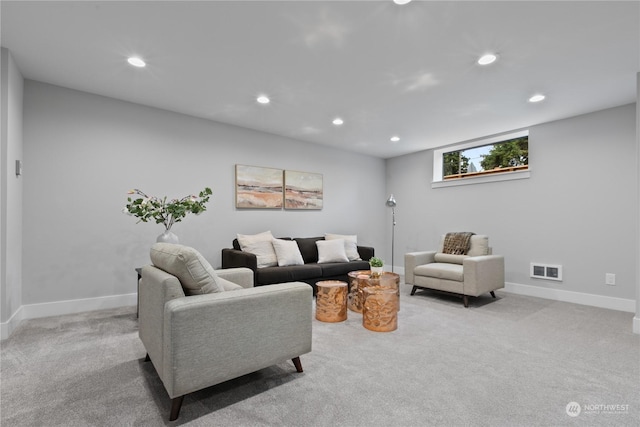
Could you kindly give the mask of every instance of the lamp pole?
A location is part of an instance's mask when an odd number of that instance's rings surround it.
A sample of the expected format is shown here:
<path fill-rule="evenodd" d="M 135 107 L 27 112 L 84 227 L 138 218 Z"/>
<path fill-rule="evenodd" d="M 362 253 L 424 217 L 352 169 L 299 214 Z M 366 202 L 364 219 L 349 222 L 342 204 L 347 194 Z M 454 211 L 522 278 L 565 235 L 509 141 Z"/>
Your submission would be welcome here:
<path fill-rule="evenodd" d="M 395 207 L 397 204 L 393 194 L 391 194 L 389 198 L 388 198 L 385 205 L 392 208 L 392 246 L 391 250 L 392 258 L 392 272 L 394 272 L 394 253 L 395 227 L 396 223 L 395 216 Z"/>

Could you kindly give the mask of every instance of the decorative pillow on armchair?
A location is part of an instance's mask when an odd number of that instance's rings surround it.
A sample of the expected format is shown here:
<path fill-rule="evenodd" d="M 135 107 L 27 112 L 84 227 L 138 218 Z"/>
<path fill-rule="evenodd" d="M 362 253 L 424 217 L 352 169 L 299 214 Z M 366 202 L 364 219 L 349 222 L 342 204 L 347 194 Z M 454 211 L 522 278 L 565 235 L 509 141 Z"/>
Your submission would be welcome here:
<path fill-rule="evenodd" d="M 152 245 L 150 252 L 150 257 L 154 266 L 178 278 L 186 295 L 196 295 L 220 292 L 224 291 L 223 287 L 218 281 L 220 280 L 212 267 L 200 253 L 193 248 L 177 244 L 165 243 L 156 243 Z"/>

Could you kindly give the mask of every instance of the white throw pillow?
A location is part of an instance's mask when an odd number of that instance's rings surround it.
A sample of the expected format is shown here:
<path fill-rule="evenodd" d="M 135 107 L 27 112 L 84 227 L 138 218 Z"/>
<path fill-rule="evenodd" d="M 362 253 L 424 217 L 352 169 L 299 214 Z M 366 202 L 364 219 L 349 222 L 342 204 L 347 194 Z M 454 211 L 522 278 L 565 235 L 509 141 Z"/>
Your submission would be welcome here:
<path fill-rule="evenodd" d="M 154 266 L 168 273 L 177 277 L 181 284 L 186 295 L 196 295 L 220 292 L 224 291 L 224 287 L 219 282 L 220 280 L 212 267 L 200 253 L 193 248 L 181 245 L 168 243 L 154 243 L 151 248 L 150 253 L 151 260 Z"/>
<path fill-rule="evenodd" d="M 273 237 L 271 231 L 267 231 L 265 232 L 253 235 L 247 235 L 237 234 L 238 242 L 242 251 L 254 254 L 257 258 L 257 267 L 260 268 L 272 266 L 276 266 L 278 264 L 277 257 L 272 244 Z"/>
<path fill-rule="evenodd" d="M 349 260 L 345 252 L 344 239 L 336 239 L 334 240 L 318 240 L 316 243 L 318 251 L 318 263 L 343 262 L 348 262 Z"/>
<path fill-rule="evenodd" d="M 273 239 L 272 244 L 277 257 L 278 266 L 303 265 L 304 261 L 296 241 L 291 240 Z"/>
<path fill-rule="evenodd" d="M 357 249 L 357 235 L 347 235 L 335 234 L 325 233 L 325 240 L 333 240 L 342 239 L 344 240 L 345 250 L 347 256 L 350 261 L 361 260 L 360 254 Z"/>

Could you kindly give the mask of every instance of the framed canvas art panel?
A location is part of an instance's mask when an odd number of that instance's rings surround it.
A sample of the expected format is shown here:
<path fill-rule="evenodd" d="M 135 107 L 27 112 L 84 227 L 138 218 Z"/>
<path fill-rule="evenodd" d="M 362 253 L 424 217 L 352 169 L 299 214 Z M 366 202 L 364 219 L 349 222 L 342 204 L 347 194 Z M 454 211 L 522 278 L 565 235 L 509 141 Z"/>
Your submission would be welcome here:
<path fill-rule="evenodd" d="M 304 172 L 286 170 L 284 173 L 284 205 L 285 209 L 322 209 L 323 205 L 323 174 Z"/>
<path fill-rule="evenodd" d="M 251 166 L 237 164 L 235 172 L 236 190 L 236 208 L 271 209 L 281 209 L 283 206 L 283 170 L 279 169 Z"/>

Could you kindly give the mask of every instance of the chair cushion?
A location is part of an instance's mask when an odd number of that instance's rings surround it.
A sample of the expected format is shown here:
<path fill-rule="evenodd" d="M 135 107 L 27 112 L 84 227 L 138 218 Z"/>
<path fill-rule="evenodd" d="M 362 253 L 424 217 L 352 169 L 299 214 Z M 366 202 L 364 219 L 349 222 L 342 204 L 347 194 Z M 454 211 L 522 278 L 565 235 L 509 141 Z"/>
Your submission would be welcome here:
<path fill-rule="evenodd" d="M 421 265 L 414 269 L 414 275 L 419 276 L 431 277 L 436 278 L 462 282 L 464 281 L 463 266 L 459 264 L 443 263 L 431 263 L 427 264 Z"/>
<path fill-rule="evenodd" d="M 469 251 L 467 253 L 468 256 L 477 256 L 488 255 L 489 251 L 488 236 L 484 235 L 473 235 L 471 238 L 471 243 Z"/>
<path fill-rule="evenodd" d="M 335 234 L 325 233 L 325 240 L 332 240 L 343 239 L 345 246 L 345 251 L 349 261 L 361 260 L 360 254 L 359 254 L 357 246 L 357 235 L 347 235 Z"/>
<path fill-rule="evenodd" d="M 217 277 L 217 283 L 222 287 L 224 291 L 231 291 L 235 290 L 244 289 L 243 287 L 239 285 L 221 277 Z"/>
<path fill-rule="evenodd" d="M 434 260 L 439 263 L 449 263 L 458 264 L 462 265 L 465 258 L 468 258 L 468 255 L 461 255 L 447 254 L 438 252 L 434 256 Z"/>
<path fill-rule="evenodd" d="M 318 250 L 318 264 L 324 263 L 337 262 L 350 262 L 345 252 L 344 239 L 337 239 L 335 240 L 320 240 L 316 242 Z"/>
<path fill-rule="evenodd" d="M 223 286 L 218 283 L 219 279 L 213 268 L 200 253 L 193 248 L 177 244 L 165 243 L 154 243 L 151 248 L 150 253 L 151 260 L 154 266 L 178 278 L 183 288 L 185 295 L 196 295 L 220 292 L 224 291 Z"/>
<path fill-rule="evenodd" d="M 278 265 L 277 255 L 276 254 L 272 243 L 273 237 L 271 231 L 266 231 L 266 232 L 250 235 L 237 234 L 237 239 L 239 243 L 241 250 L 256 255 L 257 261 L 257 267 L 260 268 Z"/>
<path fill-rule="evenodd" d="M 297 242 L 289 240 L 273 239 L 272 243 L 277 256 L 278 266 L 303 265 L 304 261 L 300 252 Z"/>

